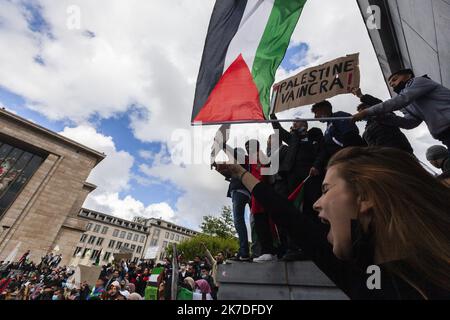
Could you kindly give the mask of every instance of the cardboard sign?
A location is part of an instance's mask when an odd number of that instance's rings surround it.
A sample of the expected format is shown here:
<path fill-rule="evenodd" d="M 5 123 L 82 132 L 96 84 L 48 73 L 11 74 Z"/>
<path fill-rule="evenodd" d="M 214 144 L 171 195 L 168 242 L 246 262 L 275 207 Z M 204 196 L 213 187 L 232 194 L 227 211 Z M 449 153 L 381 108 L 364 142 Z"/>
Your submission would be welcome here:
<path fill-rule="evenodd" d="M 309 68 L 292 77 L 278 83 L 274 86 L 274 90 L 278 90 L 274 109 L 275 113 L 302 106 L 313 104 L 335 96 L 341 94 L 351 93 L 353 88 L 359 88 L 360 84 L 359 53 L 336 59 L 318 66 Z"/>
<path fill-rule="evenodd" d="M 144 258 L 145 260 L 156 259 L 157 255 L 157 254 L 159 247 L 155 246 L 153 246 L 148 248 L 144 256 Z"/>
<path fill-rule="evenodd" d="M 115 261 L 119 261 L 123 260 L 127 261 L 132 259 L 133 255 L 132 253 L 125 253 L 119 252 L 121 253 L 115 253 L 113 254 L 114 258 Z"/>
<path fill-rule="evenodd" d="M 90 266 L 78 265 L 75 269 L 75 273 L 70 277 L 68 279 L 66 284 L 70 289 L 75 288 L 79 288 L 83 282 L 87 282 L 90 286 L 94 286 L 96 282 L 100 275 L 102 268 L 97 266 Z"/>

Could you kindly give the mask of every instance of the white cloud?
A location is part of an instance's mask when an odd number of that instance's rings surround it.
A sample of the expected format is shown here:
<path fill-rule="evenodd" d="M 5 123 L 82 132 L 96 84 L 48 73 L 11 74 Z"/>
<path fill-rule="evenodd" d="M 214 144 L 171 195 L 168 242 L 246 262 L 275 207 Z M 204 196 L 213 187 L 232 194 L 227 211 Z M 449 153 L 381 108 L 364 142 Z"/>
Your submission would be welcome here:
<path fill-rule="evenodd" d="M 112 137 L 102 135 L 96 131 L 96 129 L 88 125 L 82 125 L 72 128 L 65 128 L 60 134 L 106 154 L 106 158 L 96 166 L 87 180 L 99 186 L 93 193 L 89 195 L 84 205 L 88 208 L 107 213 L 112 214 L 125 219 L 131 219 L 136 216 L 161 218 L 169 220 L 173 220 L 175 214 L 170 205 L 164 202 L 162 203 L 151 204 L 146 207 L 142 202 L 128 195 L 123 198 L 119 197 L 120 192 L 129 190 L 130 182 L 131 178 L 138 179 L 146 179 L 143 177 L 137 177 L 132 174 L 131 169 L 135 160 L 127 151 L 118 151 Z"/>
<path fill-rule="evenodd" d="M 102 135 L 96 131 L 96 129 L 88 125 L 82 125 L 72 128 L 66 127 L 60 134 L 85 145 L 95 150 L 102 152 L 108 156 L 92 171 L 87 181 L 94 183 L 98 186 L 97 192 L 103 192 L 107 191 L 113 193 L 127 190 L 130 186 L 129 184 L 131 169 L 134 163 L 134 158 L 126 151 L 117 150 L 112 137 Z"/>
<path fill-rule="evenodd" d="M 94 194 L 87 199 L 86 207 L 111 214 L 124 219 L 131 220 L 137 216 L 148 218 L 161 218 L 170 221 L 174 220 L 175 214 L 170 205 L 164 202 L 160 203 L 152 204 L 146 207 L 144 205 L 141 201 L 135 199 L 129 195 L 122 199 L 120 197 L 118 193 L 103 193 L 99 194 Z"/>
<path fill-rule="evenodd" d="M 144 150 L 139 150 L 139 156 L 144 159 L 147 160 L 151 160 L 153 158 L 154 154 L 152 151 Z"/>
<path fill-rule="evenodd" d="M 131 104 L 136 106 L 131 113 L 131 129 L 136 137 L 142 141 L 167 143 L 168 153 L 173 153 L 175 147 L 170 135 L 177 129 L 182 129 L 191 134 L 190 121 L 196 79 L 211 11 L 215 1 L 197 0 L 145 1 L 139 0 L 95 0 L 40 0 L 43 14 L 51 28 L 54 39 L 29 31 L 18 1 L 0 1 L 0 42 L 8 44 L 7 48 L 0 50 L 0 85 L 25 97 L 30 108 L 43 114 L 50 119 L 70 119 L 77 124 L 78 128 L 67 128 L 63 131 L 69 136 L 107 154 L 108 158 L 92 173 L 90 180 L 100 187 L 87 201 L 105 211 L 128 217 L 143 212 L 155 212 L 130 196 L 120 199 L 119 192 L 128 190 L 131 179 L 142 184 L 169 180 L 185 192 L 179 199 L 173 212 L 163 205 L 157 208 L 165 215 L 197 227 L 203 215 L 219 213 L 221 205 L 230 203 L 225 197 L 227 185 L 220 176 L 210 171 L 207 164 L 179 166 L 169 162 L 165 153 L 156 154 L 143 151 L 139 155 L 145 160 L 155 160 L 152 166 L 140 166 L 148 177 L 134 177 L 130 171 L 134 160 L 128 152 L 117 150 L 111 137 L 103 136 L 85 122 L 94 115 L 104 118 L 128 111 Z M 293 43 L 306 42 L 310 48 L 306 60 L 311 66 L 346 54 L 361 52 L 362 89 L 385 100 L 389 96 L 377 61 L 355 0 L 308 1 L 293 38 Z M 427 145 L 436 143 L 423 128 L 408 133 L 421 159 Z M 336 109 L 354 113 L 358 100 L 349 94 L 331 99 Z M 68 17 L 66 11 L 71 4 L 81 8 L 81 30 L 69 30 L 66 25 Z M 264 138 L 271 133 L 270 126 L 245 125 L 254 137 L 261 131 Z M 208 149 L 217 128 L 211 128 L 204 133 L 204 144 Z M 304 116 L 311 116 L 310 109 L 306 107 L 280 115 L 287 118 L 299 112 Z M 293 74 L 280 69 L 276 76 L 278 80 Z M 41 56 L 45 66 L 34 63 L 35 55 Z M 86 29 L 95 33 L 94 39 L 84 36 Z"/>

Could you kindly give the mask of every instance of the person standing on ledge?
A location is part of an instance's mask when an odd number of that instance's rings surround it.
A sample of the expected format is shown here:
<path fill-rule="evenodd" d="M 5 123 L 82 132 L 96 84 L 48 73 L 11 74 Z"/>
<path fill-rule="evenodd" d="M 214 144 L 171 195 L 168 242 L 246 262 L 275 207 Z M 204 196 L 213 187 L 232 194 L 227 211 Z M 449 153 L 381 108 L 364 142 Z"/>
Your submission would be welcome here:
<path fill-rule="evenodd" d="M 390 85 L 398 95 L 393 98 L 375 105 L 369 108 L 362 110 L 353 116 L 353 122 L 361 121 L 369 117 L 388 113 L 399 110 L 404 114 L 405 117 L 395 116 L 390 119 L 389 123 L 405 129 L 412 129 L 417 127 L 423 122 L 425 122 L 431 134 L 435 139 L 440 141 L 450 150 L 450 90 L 425 76 L 416 78 L 414 72 L 410 69 L 405 69 L 394 73 L 388 79 Z"/>

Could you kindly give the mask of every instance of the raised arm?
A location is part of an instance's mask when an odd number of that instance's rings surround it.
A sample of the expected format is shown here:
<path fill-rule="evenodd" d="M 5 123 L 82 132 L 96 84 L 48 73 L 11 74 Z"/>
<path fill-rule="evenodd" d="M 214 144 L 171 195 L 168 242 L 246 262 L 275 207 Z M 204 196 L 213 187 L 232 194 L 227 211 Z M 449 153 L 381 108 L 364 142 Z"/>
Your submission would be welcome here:
<path fill-rule="evenodd" d="M 287 144 L 289 144 L 290 137 L 290 133 L 282 127 L 280 123 L 278 122 L 272 122 L 272 126 L 274 130 L 278 130 L 280 139 Z M 270 117 L 273 120 L 277 120 L 277 118 L 275 114 L 271 114 Z"/>
<path fill-rule="evenodd" d="M 407 112 L 404 112 L 404 117 L 401 117 L 394 114 L 388 114 L 380 121 L 384 124 L 388 125 L 405 129 L 413 129 L 419 126 L 422 122 L 422 120 L 412 115 Z"/>
<path fill-rule="evenodd" d="M 368 109 L 367 110 L 367 115 L 371 116 L 372 115 L 383 114 L 394 111 L 402 109 L 410 104 L 414 101 L 432 91 L 438 87 L 438 83 L 428 79 L 421 77 L 417 77 L 419 78 L 414 78 L 412 84 L 395 97 L 384 102 L 378 104 Z"/>

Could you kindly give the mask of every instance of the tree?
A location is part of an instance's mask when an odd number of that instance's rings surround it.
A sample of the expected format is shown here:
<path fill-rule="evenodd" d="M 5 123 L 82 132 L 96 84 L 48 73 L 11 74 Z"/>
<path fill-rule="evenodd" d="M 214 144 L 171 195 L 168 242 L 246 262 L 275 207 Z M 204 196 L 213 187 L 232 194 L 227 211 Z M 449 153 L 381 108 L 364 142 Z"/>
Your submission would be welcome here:
<path fill-rule="evenodd" d="M 224 238 L 224 239 L 231 238 L 235 238 L 236 234 L 234 224 L 231 207 L 227 206 L 222 207 L 222 212 L 219 217 L 209 216 L 204 216 L 203 221 L 200 227 L 201 227 L 202 233 L 215 237 Z"/>
<path fill-rule="evenodd" d="M 238 251 L 239 247 L 238 240 L 235 238 L 221 238 L 208 235 L 202 234 L 177 244 L 177 251 L 179 255 L 182 255 L 182 259 L 185 261 L 193 260 L 195 256 L 205 256 L 206 254 L 202 244 L 205 244 L 212 255 L 222 252 L 227 256 L 231 256 Z M 168 257 L 172 256 L 173 246 L 168 246 L 165 252 Z"/>

